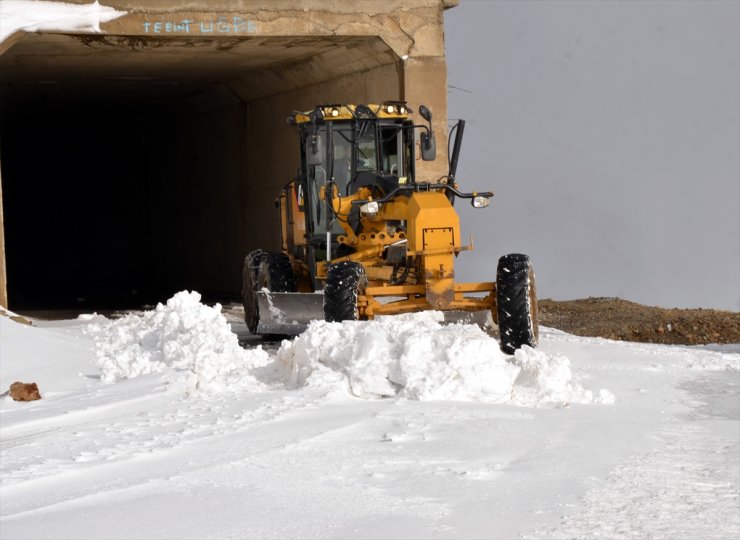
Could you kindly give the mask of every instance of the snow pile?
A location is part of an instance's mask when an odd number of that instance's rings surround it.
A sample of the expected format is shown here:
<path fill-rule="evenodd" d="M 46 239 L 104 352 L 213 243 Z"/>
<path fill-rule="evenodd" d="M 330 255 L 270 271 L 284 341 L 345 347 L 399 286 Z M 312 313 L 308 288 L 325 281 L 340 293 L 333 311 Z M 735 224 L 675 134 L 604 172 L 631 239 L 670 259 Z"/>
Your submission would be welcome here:
<path fill-rule="evenodd" d="M 260 348 L 243 350 L 221 312 L 221 306 L 209 307 L 201 304 L 199 293 L 182 291 L 152 311 L 129 315 L 119 320 L 91 324 L 88 331 L 94 336 L 102 381 L 107 382 L 163 371 L 186 372 L 189 376 L 189 390 L 245 388 L 260 391 L 266 386 L 254 376 L 259 372 L 261 380 L 298 386 L 310 384 L 343 385 L 348 381 L 351 393 L 359 397 L 377 397 L 396 396 L 414 400 L 469 400 L 534 406 L 567 403 L 614 402 L 613 396 L 603 389 L 597 397 L 574 381 L 567 358 L 524 347 L 512 358 L 501 353 L 498 343 L 475 325 L 461 324 L 444 325 L 442 312 L 427 312 L 379 318 L 372 321 L 333 323 L 314 321 L 305 332 L 293 341 L 284 341 L 274 357 Z"/>
<path fill-rule="evenodd" d="M 460 324 L 442 325 L 443 315 L 436 311 L 388 317 L 379 317 L 372 321 L 333 323 L 314 321 L 305 332 L 292 342 L 284 341 L 277 355 L 277 362 L 282 365 L 288 381 L 299 386 L 331 376 L 334 371 L 346 375 L 352 393 L 359 397 L 397 396 L 415 400 L 472 400 L 494 402 L 511 402 L 524 405 L 535 405 L 574 402 L 613 402 L 613 397 L 605 390 L 596 401 L 592 394 L 573 381 L 568 359 L 561 356 L 554 357 L 530 348 L 519 350 L 513 360 L 500 352 L 498 343 L 476 326 Z"/>
<path fill-rule="evenodd" d="M 187 371 L 190 375 L 190 390 L 239 388 L 259 389 L 263 387 L 252 374 L 253 370 L 268 363 L 270 356 L 260 347 L 250 350 L 243 350 L 221 312 L 221 306 L 209 307 L 200 303 L 200 293 L 183 291 L 170 298 L 166 305 L 158 304 L 154 310 L 136 314 L 131 314 L 114 321 L 90 325 L 89 331 L 95 339 L 97 359 L 101 370 L 101 379 L 105 382 L 112 382 L 120 378 L 131 378 L 150 373 L 164 371 L 170 369 Z"/>
<path fill-rule="evenodd" d="M 613 404 L 615 399 L 612 393 L 602 388 L 595 398 L 593 392 L 585 389 L 573 380 L 569 358 L 559 355 L 552 356 L 538 350 L 525 346 L 515 352 L 514 360 L 520 371 L 515 381 L 512 393 L 514 401 L 521 404 L 535 405 L 549 403 L 566 403 L 570 402 L 585 403 L 594 402 L 608 404 Z"/>
<path fill-rule="evenodd" d="M 80 5 L 61 2 L 28 0 L 3 0 L 0 4 L 0 43 L 18 30 L 29 32 L 38 31 L 67 31 L 80 30 L 101 33 L 100 24 L 111 21 L 128 13 L 119 11 L 111 7 L 101 6 L 97 0 L 93 3 Z"/>

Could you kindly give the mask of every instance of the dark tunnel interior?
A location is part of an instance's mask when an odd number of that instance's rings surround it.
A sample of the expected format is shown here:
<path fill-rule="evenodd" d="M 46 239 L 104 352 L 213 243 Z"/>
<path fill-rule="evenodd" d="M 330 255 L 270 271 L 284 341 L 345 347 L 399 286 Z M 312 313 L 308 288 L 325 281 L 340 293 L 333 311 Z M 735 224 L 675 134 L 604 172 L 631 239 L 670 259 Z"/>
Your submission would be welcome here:
<path fill-rule="evenodd" d="M 226 271 L 221 267 L 242 256 L 231 252 L 238 243 L 238 195 L 245 176 L 247 137 L 246 105 L 223 85 L 194 86 L 174 81 L 159 89 L 143 88 L 124 83 L 110 84 L 103 88 L 93 83 L 61 84 L 5 84 L 0 95 L 0 151 L 9 305 L 13 310 L 135 308 L 167 299 L 181 289 L 196 289 L 207 299 L 236 298 L 240 289 L 238 265 Z"/>
<path fill-rule="evenodd" d="M 253 249 L 280 249 L 280 220 L 273 203 L 282 185 L 295 175 L 298 165 L 295 132 L 284 122 L 287 114 L 326 102 L 365 102 L 402 96 L 400 60 L 381 38 L 373 36 L 163 36 L 97 35 L 30 32 L 0 53 L 0 159 L 8 307 L 14 311 L 67 310 L 83 312 L 138 308 L 166 300 L 179 290 L 197 290 L 206 302 L 239 300 L 244 254 Z"/>

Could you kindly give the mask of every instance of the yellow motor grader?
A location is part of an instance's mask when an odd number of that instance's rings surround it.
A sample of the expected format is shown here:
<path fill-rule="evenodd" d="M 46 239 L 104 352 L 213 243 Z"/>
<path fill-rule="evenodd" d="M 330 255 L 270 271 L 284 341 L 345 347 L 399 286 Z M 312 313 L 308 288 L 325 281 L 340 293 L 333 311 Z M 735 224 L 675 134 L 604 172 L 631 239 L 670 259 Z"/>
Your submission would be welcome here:
<path fill-rule="evenodd" d="M 340 104 L 318 106 L 310 111 L 293 113 L 288 119 L 300 136 L 301 167 L 298 175 L 283 188 L 276 202 L 281 218 L 282 252 L 251 251 L 246 257 L 243 272 L 243 301 L 247 326 L 252 333 L 266 335 L 296 335 L 303 331 L 311 320 L 324 319 L 328 321 L 365 320 L 377 316 L 429 310 L 443 310 L 449 320 L 474 320 L 463 315 L 489 311 L 499 327 L 501 350 L 510 354 L 523 345 L 536 346 L 538 338 L 537 306 L 534 271 L 527 255 L 509 254 L 499 259 L 496 282 L 456 283 L 453 263 L 460 252 L 473 248 L 461 242 L 460 219 L 453 206 L 456 199 L 469 199 L 475 208 L 487 207 L 493 194 L 489 192 L 461 193 L 455 177 L 465 123 L 461 119 L 451 131 L 455 136 L 447 176 L 435 182 L 418 181 L 415 170 L 417 141 L 422 161 L 436 160 L 436 144 L 431 122 L 432 112 L 422 104 L 418 113 L 428 124 L 418 125 L 408 118 L 411 111 L 405 102 L 390 101 L 379 104 L 360 105 Z"/>

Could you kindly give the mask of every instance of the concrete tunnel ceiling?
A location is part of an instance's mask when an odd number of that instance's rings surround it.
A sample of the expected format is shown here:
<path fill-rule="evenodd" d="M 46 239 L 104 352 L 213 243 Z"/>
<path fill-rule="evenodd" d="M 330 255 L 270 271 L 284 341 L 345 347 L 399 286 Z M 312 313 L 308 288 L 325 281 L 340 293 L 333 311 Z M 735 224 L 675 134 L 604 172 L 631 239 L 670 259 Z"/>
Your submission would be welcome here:
<path fill-rule="evenodd" d="M 318 37 L 170 37 L 49 34 L 29 34 L 0 56 L 0 83 L 42 83 L 93 84 L 96 90 L 104 91 L 108 88 L 140 86 L 144 93 L 163 84 L 176 82 L 188 87 L 220 83 L 226 83 L 245 101 L 312 85 L 353 73 L 366 71 L 398 61 L 398 56 L 377 36 L 360 37 L 326 36 Z"/>
<path fill-rule="evenodd" d="M 226 0 L 202 2 L 107 0 L 104 6 L 84 0 L 69 0 L 63 5 L 94 18 L 66 28 L 33 26 L 8 35 L 0 44 L 0 158 L 2 213 L 0 217 L 0 262 L 0 304 L 14 309 L 136 307 L 145 302 L 163 301 L 179 289 L 199 290 L 208 299 L 238 298 L 244 254 L 255 248 L 279 249 L 279 220 L 272 203 L 281 186 L 295 176 L 299 162 L 295 132 L 284 123 L 289 112 L 328 102 L 372 102 L 401 98 L 416 106 L 423 102 L 435 112 L 434 128 L 438 138 L 438 162 L 419 162 L 416 172 L 432 179 L 441 177 L 446 157 L 446 65 L 444 57 L 443 10 L 456 4 L 456 0 L 325 1 L 282 0 L 267 4 L 256 0 Z M 191 32 L 180 24 L 194 20 Z"/>

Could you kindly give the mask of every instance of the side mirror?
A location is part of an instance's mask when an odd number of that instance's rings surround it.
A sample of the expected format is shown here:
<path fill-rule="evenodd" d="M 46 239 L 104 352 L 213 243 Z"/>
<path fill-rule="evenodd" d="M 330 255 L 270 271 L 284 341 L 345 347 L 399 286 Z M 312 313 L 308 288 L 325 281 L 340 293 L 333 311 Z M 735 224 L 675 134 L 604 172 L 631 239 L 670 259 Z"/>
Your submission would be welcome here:
<path fill-rule="evenodd" d="M 419 108 L 419 114 L 429 123 L 428 132 L 422 132 L 420 137 L 422 160 L 427 161 L 432 161 L 436 159 L 436 142 L 432 128 L 431 122 L 432 118 L 432 113 L 429 108 L 421 104 Z"/>
<path fill-rule="evenodd" d="M 432 161 L 436 159 L 436 141 L 433 133 L 430 129 L 429 133 L 422 132 L 420 135 L 422 160 L 427 161 Z"/>
<path fill-rule="evenodd" d="M 319 134 L 315 134 L 308 138 L 306 142 L 306 157 L 308 165 L 313 166 L 318 166 L 323 164 L 324 154 L 321 138 Z"/>

